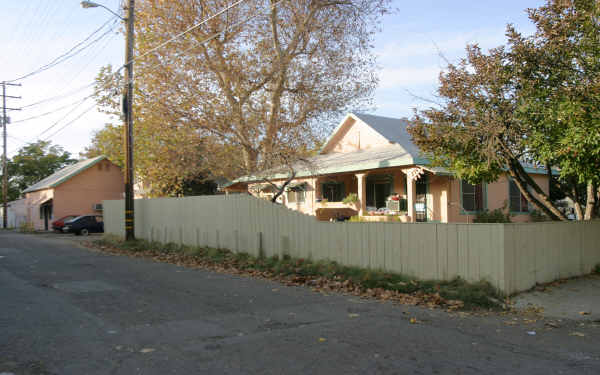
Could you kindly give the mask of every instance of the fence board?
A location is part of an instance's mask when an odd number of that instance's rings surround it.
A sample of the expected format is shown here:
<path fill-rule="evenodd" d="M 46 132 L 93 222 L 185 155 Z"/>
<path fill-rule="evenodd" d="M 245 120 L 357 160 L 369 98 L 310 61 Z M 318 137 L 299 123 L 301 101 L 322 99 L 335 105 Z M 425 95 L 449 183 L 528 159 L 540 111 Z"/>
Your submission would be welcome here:
<path fill-rule="evenodd" d="M 369 223 L 340 223 L 318 222 L 313 217 L 245 195 L 204 197 L 165 198 L 135 201 L 136 236 L 151 241 L 182 243 L 193 246 L 223 247 L 235 251 L 259 255 L 259 244 L 267 256 L 288 254 L 294 257 L 333 260 L 346 265 L 383 269 L 419 278 L 449 280 L 457 276 L 470 281 L 488 280 L 507 294 L 528 289 L 538 283 L 588 273 L 600 262 L 600 222 L 570 223 L 497 224 Z M 105 232 L 124 237 L 124 201 L 104 201 Z"/>

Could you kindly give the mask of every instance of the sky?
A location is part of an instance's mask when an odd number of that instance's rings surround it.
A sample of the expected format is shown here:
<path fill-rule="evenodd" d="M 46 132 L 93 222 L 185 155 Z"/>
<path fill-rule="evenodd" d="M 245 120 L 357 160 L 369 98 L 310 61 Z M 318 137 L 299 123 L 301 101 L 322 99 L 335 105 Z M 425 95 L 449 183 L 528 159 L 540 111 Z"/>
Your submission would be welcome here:
<path fill-rule="evenodd" d="M 22 111 L 9 111 L 11 122 L 8 126 L 8 152 L 10 157 L 28 142 L 44 139 L 63 147 L 77 157 L 91 141 L 92 135 L 111 119 L 96 110 L 91 94 L 91 85 L 100 68 L 107 64 L 122 66 L 124 58 L 124 42 L 117 19 L 102 8 L 83 9 L 77 0 L 1 0 L 0 5 L 0 81 L 10 81 L 44 68 L 42 72 L 15 81 L 20 87 L 7 86 L 7 95 L 21 96 L 21 99 L 7 99 L 7 107 L 23 107 Z M 524 34 L 531 34 L 535 29 L 526 17 L 525 8 L 542 6 L 542 0 L 424 0 L 416 1 L 396 0 L 392 3 L 395 11 L 382 19 L 381 31 L 375 38 L 374 51 L 377 57 L 380 82 L 373 99 L 373 114 L 394 117 L 411 117 L 414 108 L 423 109 L 431 105 L 425 99 L 432 98 L 436 91 L 438 75 L 448 61 L 455 62 L 462 57 L 466 43 L 477 43 L 486 50 L 505 43 L 506 23 L 512 23 Z M 120 0 L 99 0 L 98 2 L 118 13 Z M 54 66 L 53 61 L 66 53 L 68 57 L 72 52 L 79 52 Z M 80 46 L 69 52 L 82 41 Z"/>

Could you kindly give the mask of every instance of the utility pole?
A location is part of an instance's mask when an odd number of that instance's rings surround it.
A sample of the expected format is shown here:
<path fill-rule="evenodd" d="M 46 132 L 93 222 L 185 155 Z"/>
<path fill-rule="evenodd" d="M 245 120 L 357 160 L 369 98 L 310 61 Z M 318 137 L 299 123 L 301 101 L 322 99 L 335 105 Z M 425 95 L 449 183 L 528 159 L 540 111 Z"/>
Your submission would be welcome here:
<path fill-rule="evenodd" d="M 134 197 L 133 186 L 134 182 L 133 173 L 133 64 L 134 32 L 134 14 L 135 0 L 128 0 L 128 6 L 126 10 L 126 40 L 125 63 L 126 74 L 125 91 L 123 100 L 124 112 L 125 150 L 125 223 L 126 240 L 131 240 L 135 239 L 134 217 Z"/>
<path fill-rule="evenodd" d="M 6 108 L 6 97 L 11 98 L 20 99 L 21 97 L 12 96 L 6 95 L 6 86 L 21 86 L 21 84 L 17 84 L 7 83 L 3 81 L 2 84 L 3 111 L 2 115 L 3 141 L 3 155 L 2 160 L 3 182 L 3 228 L 7 229 L 8 225 L 7 219 L 8 213 L 7 209 L 8 207 L 8 181 L 7 158 L 7 131 L 8 119 L 6 115 L 6 110 L 20 110 L 20 108 Z"/>

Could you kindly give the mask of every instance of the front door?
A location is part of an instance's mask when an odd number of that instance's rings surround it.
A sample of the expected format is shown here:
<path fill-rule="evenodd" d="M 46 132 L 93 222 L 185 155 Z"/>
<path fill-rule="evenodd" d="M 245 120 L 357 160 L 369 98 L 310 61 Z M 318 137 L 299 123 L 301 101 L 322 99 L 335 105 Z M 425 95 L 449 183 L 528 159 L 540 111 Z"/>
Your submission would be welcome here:
<path fill-rule="evenodd" d="M 391 195 L 392 191 L 393 181 L 391 175 L 368 175 L 366 183 L 366 205 L 369 207 L 377 208 L 377 209 L 386 207 L 386 202 L 387 198 Z"/>
<path fill-rule="evenodd" d="M 40 206 L 41 216 L 44 222 L 44 228 L 46 231 L 49 230 L 49 223 L 52 217 L 52 213 L 53 207 L 52 201 L 50 201 Z"/>

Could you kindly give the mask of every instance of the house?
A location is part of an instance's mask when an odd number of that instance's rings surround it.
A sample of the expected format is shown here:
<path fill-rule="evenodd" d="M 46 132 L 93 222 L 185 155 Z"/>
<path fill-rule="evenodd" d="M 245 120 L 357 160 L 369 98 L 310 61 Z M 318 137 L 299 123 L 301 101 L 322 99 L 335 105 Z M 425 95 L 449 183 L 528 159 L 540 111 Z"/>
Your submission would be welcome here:
<path fill-rule="evenodd" d="M 426 222 L 463 223 L 472 222 L 479 211 L 503 208 L 511 211 L 513 221 L 530 221 L 528 202 L 508 175 L 503 175 L 493 183 L 473 185 L 456 178 L 444 168 L 432 167 L 430 161 L 424 157 L 407 132 L 408 120 L 362 114 L 350 113 L 341 122 L 324 144 L 318 155 L 311 159 L 309 166 L 296 165 L 297 176 L 288 186 L 280 201 L 288 207 L 324 220 L 359 215 L 368 221 L 400 220 L 406 222 Z M 225 189 L 229 192 L 247 192 L 260 197 L 271 198 L 275 188 L 260 177 L 246 176 L 236 180 Z M 549 179 L 544 169 L 527 166 L 526 170 L 545 192 L 549 192 Z M 282 184 L 288 176 L 284 173 L 269 175 L 269 180 L 276 184 Z"/>
<path fill-rule="evenodd" d="M 71 215 L 97 214 L 102 212 L 102 200 L 109 200 L 122 199 L 124 192 L 123 174 L 120 168 L 103 156 L 80 161 L 75 164 L 67 166 L 24 190 L 27 219 L 36 230 L 48 230 L 52 220 Z"/>
<path fill-rule="evenodd" d="M 18 199 L 13 201 L 7 202 L 7 224 L 9 228 L 18 228 L 21 224 L 25 223 L 27 218 L 26 201 L 25 199 Z M 3 218 L 3 209 L 4 208 L 0 207 L 0 222 Z"/>

